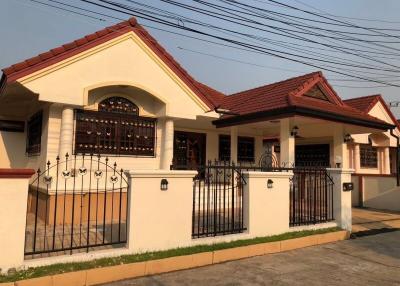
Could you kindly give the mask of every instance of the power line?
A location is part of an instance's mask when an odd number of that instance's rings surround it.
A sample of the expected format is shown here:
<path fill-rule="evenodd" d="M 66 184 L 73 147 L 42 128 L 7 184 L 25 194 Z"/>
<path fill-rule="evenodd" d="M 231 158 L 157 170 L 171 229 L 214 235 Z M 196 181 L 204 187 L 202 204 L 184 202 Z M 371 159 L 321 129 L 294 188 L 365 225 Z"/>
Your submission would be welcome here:
<path fill-rule="evenodd" d="M 197 30 L 193 28 L 183 27 L 175 24 L 152 16 L 144 13 L 137 13 L 134 9 L 130 8 L 125 5 L 121 5 L 110 1 L 101 0 L 101 1 L 118 7 L 130 11 L 129 14 L 123 10 L 119 10 L 111 7 L 111 9 L 115 10 L 132 15 L 136 15 L 145 19 L 157 22 L 162 24 L 171 26 L 175 27 L 196 33 L 206 36 L 212 37 L 219 40 L 229 42 L 241 46 L 247 47 L 252 49 L 257 50 L 265 54 L 288 60 L 317 68 L 321 67 L 315 64 L 303 61 L 303 60 L 291 58 L 285 55 L 277 54 L 265 48 L 253 45 L 230 39 L 213 34 L 202 31 Z M 370 79 L 366 78 L 362 76 L 357 76 L 345 73 L 329 68 L 324 68 L 325 70 L 348 76 L 377 83 L 390 85 L 393 86 L 398 86 L 398 85 L 378 80 Z M 106 8 L 110 7 L 99 4 L 92 1 L 86 0 L 80 0 L 82 1 L 96 5 Z"/>
<path fill-rule="evenodd" d="M 343 16 L 332 14 L 308 4 L 298 0 L 294 0 L 294 1 L 307 7 L 322 13 L 327 15 L 339 18 L 354 20 L 364 21 L 373 22 L 377 22 L 393 24 L 399 24 L 400 22 L 400 21 L 393 21 L 377 19 L 361 18 L 345 16 Z M 391 29 L 382 29 L 385 30 L 393 30 Z"/>
<path fill-rule="evenodd" d="M 236 41 L 232 41 L 232 40 L 217 36 L 206 33 L 189 28 L 183 27 L 167 21 L 163 21 L 157 18 L 153 18 L 148 15 L 141 13 L 143 15 L 137 15 L 138 17 L 147 19 L 148 20 L 166 25 L 168 25 L 172 27 L 183 29 L 187 31 L 194 32 L 204 36 L 212 36 L 217 39 L 223 41 L 227 41 L 234 44 L 239 45 L 240 45 L 246 49 L 252 49 L 253 52 L 256 51 L 263 54 L 267 54 L 270 55 L 270 53 L 266 53 L 265 51 L 247 45 L 243 45 L 243 43 Z M 126 11 L 122 11 L 118 9 L 114 9 L 114 11 L 127 14 L 132 15 L 132 13 L 127 13 Z M 108 8 L 106 9 L 110 9 L 111 8 L 103 5 L 102 6 Z M 375 82 L 384 83 L 381 81 L 373 81 Z M 311 65 L 309 63 L 308 65 L 316 67 L 315 65 Z M 83 2 L 88 2 L 90 3 L 92 1 L 85 1 Z M 341 73 L 344 75 L 349 76 L 349 75 Z M 294 60 L 292 59 L 288 59 L 292 61 Z M 337 73 L 339 73 L 336 71 L 332 71 Z M 369 81 L 371 81 L 368 79 L 364 79 Z M 307 66 L 307 63 L 302 63 L 306 64 Z"/>

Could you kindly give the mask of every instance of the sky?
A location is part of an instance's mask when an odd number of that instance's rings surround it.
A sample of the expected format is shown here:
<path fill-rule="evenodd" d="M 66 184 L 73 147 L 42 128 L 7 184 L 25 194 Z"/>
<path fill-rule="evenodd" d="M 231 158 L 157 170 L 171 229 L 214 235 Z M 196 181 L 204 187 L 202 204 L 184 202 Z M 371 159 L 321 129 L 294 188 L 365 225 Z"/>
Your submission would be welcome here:
<path fill-rule="evenodd" d="M 235 49 L 228 48 L 176 35 L 148 27 L 149 31 L 195 79 L 227 94 L 282 80 L 299 75 L 318 70 L 318 68 L 306 66 L 302 64 L 266 55 L 257 54 Z M 45 6 L 28 0 L 0 0 L 0 69 L 81 37 L 113 24 L 118 21 L 103 17 L 96 17 L 104 20 L 94 19 Z M 400 1 L 396 0 L 295 0 L 280 0 L 281 2 L 308 10 L 317 9 L 335 15 L 357 18 L 367 19 L 370 21 L 340 18 L 360 25 L 387 28 L 400 29 Z M 324 74 L 337 93 L 344 99 L 381 93 L 386 101 L 400 101 L 400 87 L 389 87 L 374 83 L 347 82 L 348 77 L 331 73 L 324 70 Z M 150 3 L 166 9 L 210 23 L 234 29 L 232 25 L 203 17 L 191 12 L 159 3 L 157 0 L 136 0 L 142 3 Z M 286 10 L 261 0 L 246 0 L 245 3 L 252 3 L 259 7 L 282 12 Z M 163 26 L 139 18 L 140 23 L 148 26 L 159 27 Z M 78 4 L 80 0 L 58 0 L 70 4 Z M 109 12 L 114 16 L 126 19 L 130 16 Z M 391 109 L 400 119 L 400 107 Z M 391 45 L 400 51 L 400 42 Z M 190 3 L 190 0 L 181 0 L 180 3 Z M 79 4 L 79 6 L 90 8 L 90 5 Z M 396 60 L 393 64 L 398 62 L 400 67 L 400 61 Z M 317 55 L 319 49 L 314 49 Z M 44 2 L 48 0 L 38 0 Z"/>

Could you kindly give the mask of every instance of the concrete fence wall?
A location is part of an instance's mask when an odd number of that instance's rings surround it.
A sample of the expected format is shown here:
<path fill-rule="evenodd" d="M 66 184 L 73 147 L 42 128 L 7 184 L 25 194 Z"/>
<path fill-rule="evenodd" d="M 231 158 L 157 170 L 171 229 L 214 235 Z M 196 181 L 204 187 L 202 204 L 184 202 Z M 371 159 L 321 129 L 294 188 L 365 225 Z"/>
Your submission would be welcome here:
<path fill-rule="evenodd" d="M 4 272 L 11 267 L 31 267 L 57 263 L 82 261 L 105 257 L 115 256 L 206 244 L 212 244 L 250 238 L 275 235 L 291 231 L 314 228 L 329 227 L 337 224 L 346 229 L 351 229 L 351 193 L 342 192 L 342 183 L 350 181 L 350 171 L 344 171 L 340 169 L 329 170 L 335 183 L 334 196 L 336 223 L 290 228 L 289 223 L 289 195 L 291 172 L 244 172 L 244 178 L 246 183 L 243 189 L 243 214 L 246 230 L 242 233 L 213 237 L 192 239 L 193 178 L 197 173 L 193 171 L 178 171 L 160 170 L 126 171 L 130 187 L 127 194 L 128 206 L 128 242 L 126 248 L 120 248 L 36 259 L 24 260 L 24 244 L 28 195 L 28 184 L 31 170 L 24 172 L 25 176 L 11 177 L 2 177 L 0 172 L 0 254 L 0 267 Z M 161 190 L 161 179 L 168 179 L 168 190 Z M 273 180 L 272 188 L 268 188 L 267 184 L 268 180 Z"/>
<path fill-rule="evenodd" d="M 353 195 L 353 200 L 352 202 L 353 206 L 362 206 L 377 209 L 397 211 L 400 211 L 400 188 L 397 184 L 397 177 L 390 175 L 378 175 L 360 174 L 352 175 L 352 179 L 355 184 L 355 189 Z"/>

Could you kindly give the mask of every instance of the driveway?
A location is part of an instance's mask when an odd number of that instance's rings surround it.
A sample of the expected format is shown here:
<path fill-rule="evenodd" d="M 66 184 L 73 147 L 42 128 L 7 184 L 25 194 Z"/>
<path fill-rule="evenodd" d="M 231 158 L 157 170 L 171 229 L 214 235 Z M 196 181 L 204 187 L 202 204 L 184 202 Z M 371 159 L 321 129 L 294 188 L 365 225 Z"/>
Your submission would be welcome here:
<path fill-rule="evenodd" d="M 378 210 L 363 208 L 352 208 L 352 216 L 353 226 L 352 230 L 355 234 L 359 233 L 360 235 L 372 233 L 376 230 L 383 230 L 400 229 L 400 212 L 388 211 Z"/>
<path fill-rule="evenodd" d="M 224 285 L 228 286 L 239 285 L 349 285 L 400 285 L 400 231 L 394 231 L 381 234 L 372 235 L 335 243 L 295 250 L 287 252 L 256 257 L 210 266 L 124 281 L 113 283 L 107 285 L 120 286 L 134 285 L 147 286 L 168 286 L 176 285 L 205 286 Z"/>

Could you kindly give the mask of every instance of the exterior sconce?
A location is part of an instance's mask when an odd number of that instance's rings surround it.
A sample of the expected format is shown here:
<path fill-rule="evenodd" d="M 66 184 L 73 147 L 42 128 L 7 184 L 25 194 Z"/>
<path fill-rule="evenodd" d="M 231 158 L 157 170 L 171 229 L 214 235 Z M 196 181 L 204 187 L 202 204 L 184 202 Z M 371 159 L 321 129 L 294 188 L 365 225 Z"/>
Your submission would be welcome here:
<path fill-rule="evenodd" d="M 298 130 L 300 129 L 296 126 L 294 126 L 291 131 L 291 135 L 292 137 L 296 137 L 298 134 Z"/>
<path fill-rule="evenodd" d="M 350 134 L 346 134 L 344 137 L 344 143 L 349 143 L 354 141 L 352 140 L 354 140 Z"/>
<path fill-rule="evenodd" d="M 160 187 L 161 191 L 165 191 L 168 190 L 168 181 L 167 179 L 163 179 L 162 178 Z"/>
<path fill-rule="evenodd" d="M 335 164 L 336 168 L 341 168 L 342 164 L 342 157 L 340 156 L 336 156 L 335 160 Z"/>
<path fill-rule="evenodd" d="M 272 189 L 273 187 L 273 180 L 269 179 L 268 179 L 267 183 L 267 187 L 268 189 Z"/>

